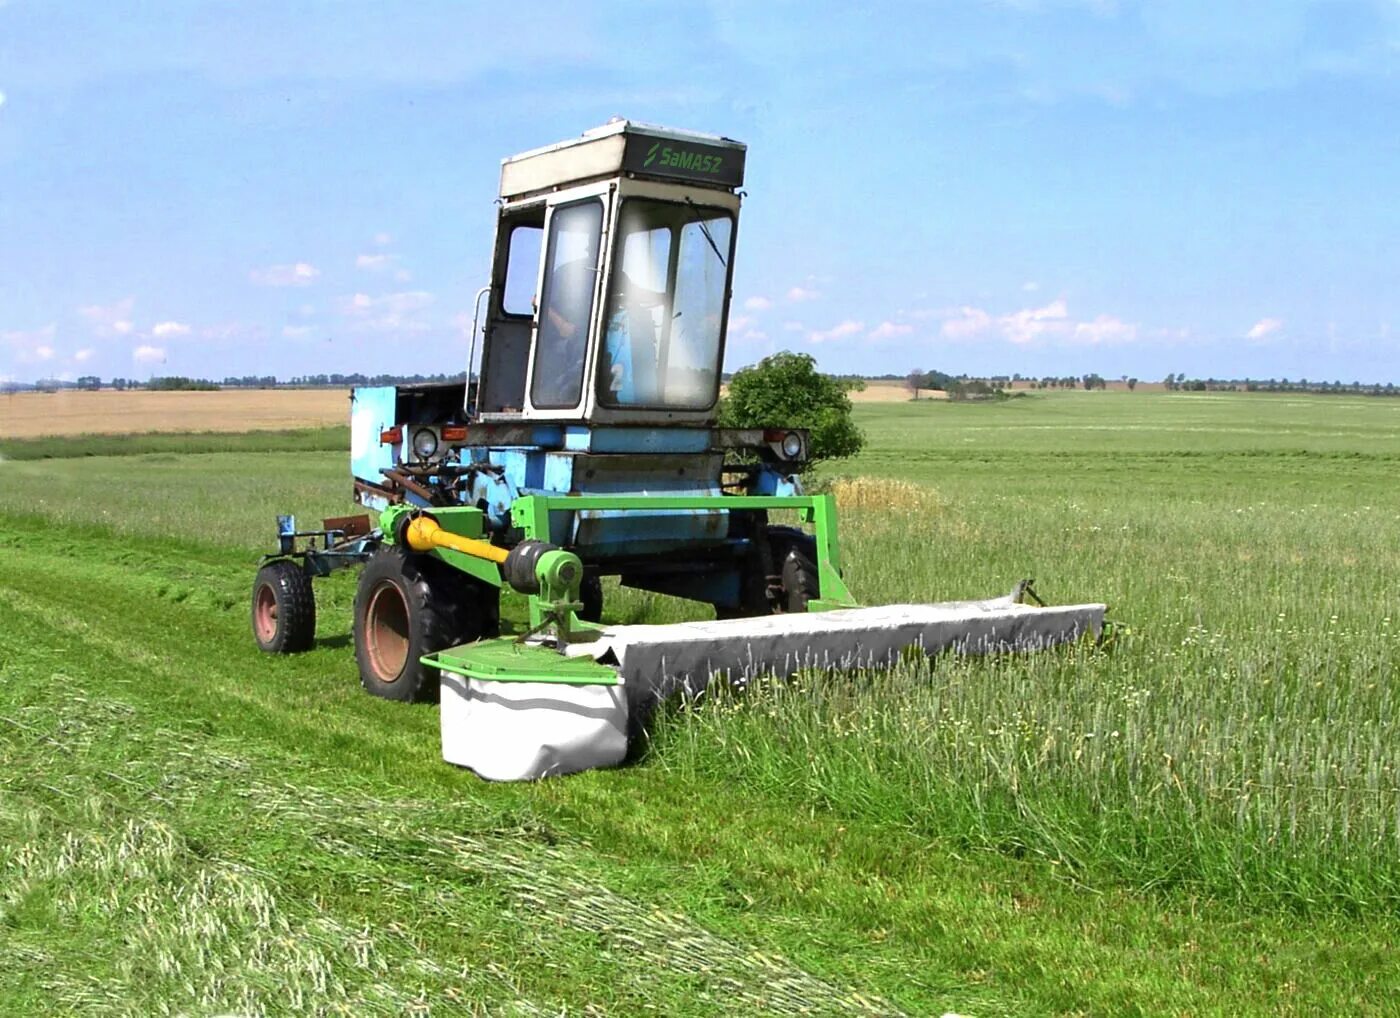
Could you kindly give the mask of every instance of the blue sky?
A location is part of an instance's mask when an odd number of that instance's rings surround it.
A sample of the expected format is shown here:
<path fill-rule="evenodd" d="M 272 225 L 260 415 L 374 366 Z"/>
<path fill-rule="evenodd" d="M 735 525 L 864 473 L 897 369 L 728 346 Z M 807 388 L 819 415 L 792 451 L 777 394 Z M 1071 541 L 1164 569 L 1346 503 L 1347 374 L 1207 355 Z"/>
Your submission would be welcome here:
<path fill-rule="evenodd" d="M 462 323 L 487 272 L 499 159 L 621 116 L 728 135 L 750 144 L 727 367 L 736 368 L 778 348 L 809 351 L 827 371 L 884 373 L 919 367 L 971 373 L 1268 376 L 1400 381 L 1400 0 L 1079 2 L 1036 0 L 873 5 L 801 3 L 158 3 L 109 4 L 0 0 L 0 378 L 460 371 L 467 349 Z"/>

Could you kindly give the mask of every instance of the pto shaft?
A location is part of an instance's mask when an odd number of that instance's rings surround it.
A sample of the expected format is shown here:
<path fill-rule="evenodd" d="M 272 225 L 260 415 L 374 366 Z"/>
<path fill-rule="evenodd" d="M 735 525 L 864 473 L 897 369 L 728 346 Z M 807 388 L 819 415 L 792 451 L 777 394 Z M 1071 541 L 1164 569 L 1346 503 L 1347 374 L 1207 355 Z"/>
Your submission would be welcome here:
<path fill-rule="evenodd" d="M 426 552 L 436 548 L 444 548 L 457 551 L 470 556 L 491 561 L 498 564 L 504 564 L 508 556 L 508 551 L 483 540 L 464 537 L 446 531 L 434 520 L 426 516 L 417 516 L 410 521 L 403 532 L 403 540 L 413 551 Z"/>

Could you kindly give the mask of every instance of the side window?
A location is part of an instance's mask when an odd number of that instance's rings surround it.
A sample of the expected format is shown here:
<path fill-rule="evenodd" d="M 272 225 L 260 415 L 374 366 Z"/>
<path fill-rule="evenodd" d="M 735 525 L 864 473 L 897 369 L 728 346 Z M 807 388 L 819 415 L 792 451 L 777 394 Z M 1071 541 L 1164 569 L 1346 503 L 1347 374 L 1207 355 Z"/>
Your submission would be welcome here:
<path fill-rule="evenodd" d="M 599 244 L 603 212 L 602 202 L 595 199 L 555 209 L 550 222 L 546 271 L 541 296 L 531 393 L 533 406 L 544 409 L 563 409 L 577 407 L 581 398 L 585 357 L 599 271 Z"/>
<path fill-rule="evenodd" d="M 518 225 L 511 229 L 508 245 L 508 255 L 503 298 L 503 310 L 507 315 L 531 317 L 534 312 L 535 289 L 538 278 L 539 263 L 543 234 L 543 226 Z"/>

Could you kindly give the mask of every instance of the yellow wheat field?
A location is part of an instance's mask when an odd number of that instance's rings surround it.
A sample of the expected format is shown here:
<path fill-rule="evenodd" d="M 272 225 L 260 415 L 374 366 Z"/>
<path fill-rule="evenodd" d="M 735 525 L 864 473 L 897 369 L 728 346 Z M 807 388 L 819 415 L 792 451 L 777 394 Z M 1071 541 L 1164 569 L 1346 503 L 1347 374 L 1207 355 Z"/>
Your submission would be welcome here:
<path fill-rule="evenodd" d="M 0 438 L 23 438 L 88 434 L 122 434 L 126 433 L 272 430 L 313 427 L 349 423 L 348 389 L 272 389 L 171 392 L 125 391 L 93 391 L 25 392 L 0 395 Z"/>

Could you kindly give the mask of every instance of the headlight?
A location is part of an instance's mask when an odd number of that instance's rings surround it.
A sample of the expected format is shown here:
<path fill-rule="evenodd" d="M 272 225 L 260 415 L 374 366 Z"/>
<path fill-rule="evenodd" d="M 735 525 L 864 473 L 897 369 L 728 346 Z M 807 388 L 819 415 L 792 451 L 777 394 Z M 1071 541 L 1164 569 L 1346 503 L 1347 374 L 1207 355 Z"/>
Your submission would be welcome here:
<path fill-rule="evenodd" d="M 413 439 L 413 450 L 418 458 L 424 460 L 430 459 L 436 453 L 439 444 L 437 434 L 429 428 L 424 428 L 415 432 Z"/>
<path fill-rule="evenodd" d="M 803 448 L 803 443 L 800 435 L 795 432 L 790 432 L 783 438 L 781 447 L 784 457 L 788 459 L 796 459 L 802 454 Z"/>

